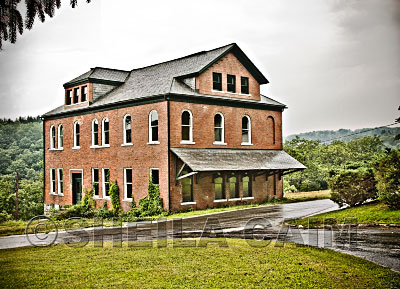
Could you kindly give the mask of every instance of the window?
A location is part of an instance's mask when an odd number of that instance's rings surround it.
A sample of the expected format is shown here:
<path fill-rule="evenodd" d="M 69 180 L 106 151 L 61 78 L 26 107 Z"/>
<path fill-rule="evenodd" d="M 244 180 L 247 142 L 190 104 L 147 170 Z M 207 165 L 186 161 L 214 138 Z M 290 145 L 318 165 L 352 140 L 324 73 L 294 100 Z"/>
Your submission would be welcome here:
<path fill-rule="evenodd" d="M 159 169 L 157 168 L 151 168 L 150 171 L 152 179 L 153 184 L 155 185 L 159 185 Z"/>
<path fill-rule="evenodd" d="M 215 139 L 214 143 L 224 143 L 224 119 L 222 114 L 218 113 L 214 116 L 214 129 Z"/>
<path fill-rule="evenodd" d="M 51 126 L 50 131 L 50 149 L 55 149 L 55 143 L 56 139 L 55 132 L 55 127 L 53 126 Z"/>
<path fill-rule="evenodd" d="M 77 122 L 75 122 L 74 125 L 74 135 L 73 140 L 74 148 L 80 148 L 80 124 Z"/>
<path fill-rule="evenodd" d="M 222 75 L 221 73 L 217 73 L 213 72 L 213 90 L 222 91 Z"/>
<path fill-rule="evenodd" d="M 225 197 L 224 186 L 224 180 L 222 176 L 216 176 L 214 179 L 214 184 L 215 200 L 219 200 L 226 199 Z"/>
<path fill-rule="evenodd" d="M 193 202 L 192 179 L 193 181 L 192 176 L 188 176 L 190 177 L 183 178 L 181 181 L 182 187 L 182 201 L 183 203 L 188 202 Z M 184 171 L 183 170 L 182 175 L 184 175 L 188 174 L 188 171 Z"/>
<path fill-rule="evenodd" d="M 67 90 L 66 94 L 67 92 L 66 99 L 66 103 L 67 105 L 71 105 L 72 103 L 72 90 Z"/>
<path fill-rule="evenodd" d="M 236 176 L 234 175 L 233 175 L 228 178 L 229 183 L 229 189 L 230 199 L 235 199 L 239 198 L 239 191 L 238 180 Z"/>
<path fill-rule="evenodd" d="M 97 168 L 92 168 L 92 185 L 94 189 L 94 196 L 99 196 L 99 169 Z"/>
<path fill-rule="evenodd" d="M 243 189 L 243 198 L 250 197 L 252 197 L 252 186 L 251 177 L 249 176 L 244 176 L 242 177 Z"/>
<path fill-rule="evenodd" d="M 131 200 L 132 200 L 132 189 L 133 191 L 132 184 L 132 169 L 130 168 L 125 168 L 124 171 L 124 199 Z"/>
<path fill-rule="evenodd" d="M 104 118 L 102 122 L 102 146 L 109 146 L 109 120 L 106 118 Z"/>
<path fill-rule="evenodd" d="M 249 78 L 247 77 L 241 77 L 241 93 L 244 94 L 249 94 Z"/>
<path fill-rule="evenodd" d="M 55 174 L 55 170 L 56 169 L 52 168 L 50 170 L 50 192 L 51 194 L 55 194 L 56 181 L 55 178 L 56 177 Z"/>
<path fill-rule="evenodd" d="M 58 127 L 58 149 L 62 149 L 63 147 L 63 127 L 64 126 L 60 125 Z"/>
<path fill-rule="evenodd" d="M 236 77 L 233 75 L 229 75 L 228 73 L 227 78 L 227 91 L 233 93 L 237 92 L 236 91 Z"/>
<path fill-rule="evenodd" d="M 242 144 L 251 144 L 251 121 L 249 117 L 247 116 L 243 116 L 242 121 Z"/>
<path fill-rule="evenodd" d="M 150 112 L 149 117 L 149 143 L 158 143 L 158 115 L 157 111 L 154 110 Z"/>
<path fill-rule="evenodd" d="M 58 171 L 58 194 L 63 195 L 63 169 L 59 168 Z"/>
<path fill-rule="evenodd" d="M 125 115 L 123 124 L 124 128 L 124 136 L 123 143 L 126 144 L 131 144 L 132 142 L 131 131 L 132 133 L 131 126 L 131 116 L 129 115 Z"/>
<path fill-rule="evenodd" d="M 182 114 L 181 121 L 181 125 L 182 141 L 192 142 L 193 141 L 192 128 L 192 122 L 193 120 L 192 115 L 190 111 L 184 111 Z"/>
<path fill-rule="evenodd" d="M 98 123 L 97 119 L 94 119 L 92 122 L 92 146 L 98 146 L 99 143 L 98 138 Z"/>
<path fill-rule="evenodd" d="M 81 89 L 81 101 L 84 102 L 87 100 L 87 86 L 83 86 Z"/>
<path fill-rule="evenodd" d="M 78 103 L 79 101 L 79 88 L 75 88 L 74 91 L 74 103 Z"/>
<path fill-rule="evenodd" d="M 109 186 L 110 174 L 109 169 L 103 169 L 102 172 L 102 185 L 103 197 L 109 197 L 109 192 L 110 184 Z"/>

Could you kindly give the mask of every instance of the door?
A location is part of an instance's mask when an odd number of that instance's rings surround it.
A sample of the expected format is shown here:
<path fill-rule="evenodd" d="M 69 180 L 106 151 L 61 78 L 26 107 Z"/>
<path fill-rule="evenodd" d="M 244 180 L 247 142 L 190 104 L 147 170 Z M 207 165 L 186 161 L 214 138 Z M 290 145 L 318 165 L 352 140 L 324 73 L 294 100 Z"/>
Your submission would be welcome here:
<path fill-rule="evenodd" d="M 78 204 L 81 202 L 82 194 L 82 174 L 80 173 L 72 173 L 72 198 L 73 204 Z"/>

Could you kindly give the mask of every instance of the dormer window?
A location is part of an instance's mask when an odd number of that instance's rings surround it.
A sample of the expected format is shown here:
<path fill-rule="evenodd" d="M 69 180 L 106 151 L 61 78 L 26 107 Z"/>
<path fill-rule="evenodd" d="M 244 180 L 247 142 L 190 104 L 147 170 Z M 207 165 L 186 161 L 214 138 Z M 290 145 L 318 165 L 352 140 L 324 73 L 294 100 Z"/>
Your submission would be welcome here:
<path fill-rule="evenodd" d="M 75 104 L 79 102 L 79 88 L 75 88 L 74 91 L 74 98 L 73 96 L 74 104 Z"/>
<path fill-rule="evenodd" d="M 244 94 L 249 94 L 249 78 L 247 77 L 241 77 L 241 93 Z"/>
<path fill-rule="evenodd" d="M 83 86 L 81 89 L 81 101 L 84 102 L 87 100 L 87 86 Z"/>
<path fill-rule="evenodd" d="M 236 79 L 235 75 L 229 75 L 228 73 L 227 78 L 227 91 L 233 93 L 237 92 L 236 91 Z"/>
<path fill-rule="evenodd" d="M 213 72 L 213 90 L 222 91 L 222 75 L 221 73 L 217 73 Z"/>
<path fill-rule="evenodd" d="M 70 89 L 71 90 L 67 90 L 66 103 L 67 105 L 71 105 L 72 103 L 72 90 Z"/>

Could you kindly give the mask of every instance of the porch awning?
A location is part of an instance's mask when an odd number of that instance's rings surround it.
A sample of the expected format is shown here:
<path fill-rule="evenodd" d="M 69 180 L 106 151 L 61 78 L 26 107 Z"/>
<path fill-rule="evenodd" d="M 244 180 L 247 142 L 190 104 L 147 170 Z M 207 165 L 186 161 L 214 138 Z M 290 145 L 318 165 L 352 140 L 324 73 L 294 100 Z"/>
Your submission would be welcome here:
<path fill-rule="evenodd" d="M 183 161 L 188 166 L 195 172 L 214 171 L 263 170 L 293 170 L 305 169 L 306 167 L 298 161 L 282 150 L 270 150 L 248 149 L 208 149 L 186 148 L 171 148 L 171 151 Z"/>

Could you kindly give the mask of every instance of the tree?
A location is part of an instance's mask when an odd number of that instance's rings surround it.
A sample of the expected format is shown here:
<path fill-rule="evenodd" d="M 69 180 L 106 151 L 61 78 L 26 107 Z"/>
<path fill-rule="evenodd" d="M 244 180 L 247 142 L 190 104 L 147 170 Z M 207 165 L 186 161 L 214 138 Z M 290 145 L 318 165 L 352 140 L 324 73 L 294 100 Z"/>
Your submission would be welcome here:
<path fill-rule="evenodd" d="M 24 22 L 21 14 L 18 9 L 18 5 L 22 0 L 0 0 L 0 51 L 2 48 L 2 40 L 7 41 L 8 39 L 11 43 L 15 43 L 17 39 L 17 32 L 22 35 L 24 28 Z M 45 22 L 45 15 L 52 17 L 54 16 L 55 10 L 61 7 L 61 0 L 25 0 L 26 10 L 25 27 L 30 30 L 33 26 L 35 20 L 37 15 L 41 22 Z M 70 5 L 75 8 L 77 4 L 77 0 L 70 0 Z M 91 2 L 91 0 L 86 0 L 87 4 Z"/>

